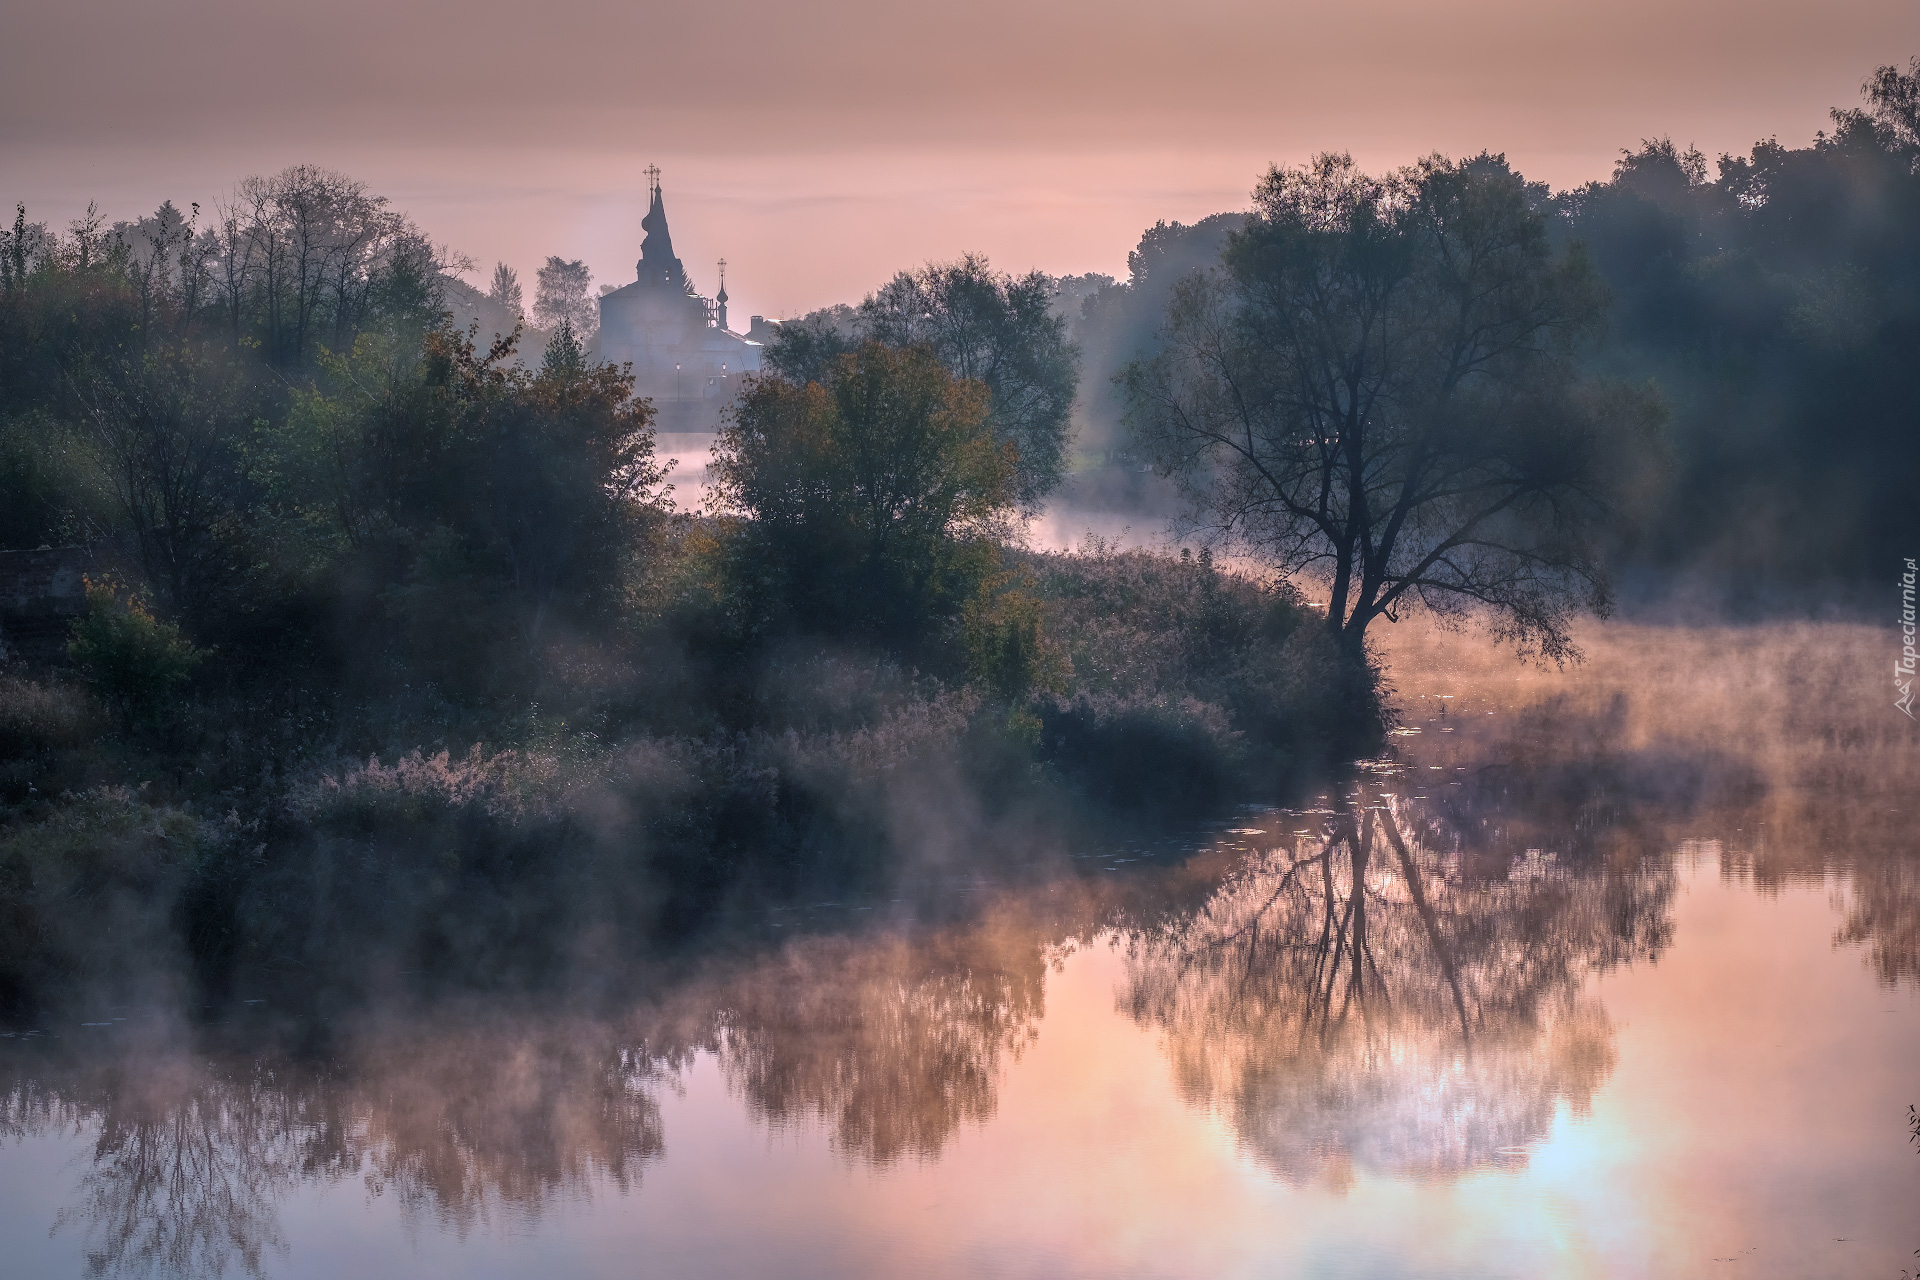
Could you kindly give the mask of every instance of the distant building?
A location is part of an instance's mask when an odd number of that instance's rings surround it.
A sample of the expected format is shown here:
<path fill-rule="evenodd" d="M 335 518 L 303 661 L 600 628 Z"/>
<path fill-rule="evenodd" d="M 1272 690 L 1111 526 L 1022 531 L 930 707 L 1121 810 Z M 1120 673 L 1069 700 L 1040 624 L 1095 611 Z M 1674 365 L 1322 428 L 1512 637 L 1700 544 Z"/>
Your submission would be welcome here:
<path fill-rule="evenodd" d="M 635 282 L 603 294 L 599 300 L 598 357 L 606 362 L 632 365 L 636 395 L 652 398 L 660 431 L 711 431 L 718 427 L 720 410 L 737 389 L 739 376 L 760 369 L 762 344 L 728 330 L 725 261 L 720 262 L 720 288 L 712 300 L 696 293 L 672 247 L 657 167 L 648 167 L 650 206 L 642 224 L 645 233 Z"/>

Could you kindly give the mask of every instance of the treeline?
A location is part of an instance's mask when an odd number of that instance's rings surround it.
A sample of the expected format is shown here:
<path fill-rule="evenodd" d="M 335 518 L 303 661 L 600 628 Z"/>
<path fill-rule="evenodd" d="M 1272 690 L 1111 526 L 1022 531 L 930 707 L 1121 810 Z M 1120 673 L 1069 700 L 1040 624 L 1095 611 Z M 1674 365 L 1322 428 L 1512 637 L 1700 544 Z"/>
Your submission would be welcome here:
<path fill-rule="evenodd" d="M 1864 106 L 1833 111 L 1833 128 L 1798 149 L 1770 139 L 1716 162 L 1662 138 L 1623 152 L 1611 178 L 1559 193 L 1528 183 L 1526 195 L 1558 245 L 1580 247 L 1610 299 L 1603 326 L 1585 341 L 1581 356 L 1593 373 L 1655 387 L 1669 414 L 1649 488 L 1613 535 L 1616 568 L 1690 572 L 1731 587 L 1880 584 L 1906 542 L 1903 528 L 1916 470 L 1905 458 L 1920 387 L 1920 66 L 1880 68 L 1864 85 Z M 1083 354 L 1085 379 L 1076 424 L 1084 464 L 1143 456 L 1125 423 L 1127 404 L 1118 376 L 1130 362 L 1159 350 L 1174 285 L 1194 272 L 1215 268 L 1248 215 L 1227 212 L 1191 225 L 1159 223 L 1142 237 L 1123 283 L 1092 276 L 1066 280 L 1057 304 Z"/>
<path fill-rule="evenodd" d="M 718 484 L 701 515 L 674 514 L 653 449 L 652 412 L 625 371 L 590 360 L 564 313 L 542 351 L 521 355 L 518 332 L 486 342 L 450 322 L 445 258 L 353 183 L 320 175 L 340 200 L 333 223 L 268 204 L 238 292 L 206 291 L 230 261 L 192 218 L 105 229 L 92 215 L 59 234 L 16 216 L 1 280 L 0 547 L 84 544 L 94 569 L 64 664 L 0 674 L 0 1006 L 195 975 L 206 991 L 296 975 L 308 991 L 420 974 L 420 982 L 517 982 L 575 970 L 586 938 L 626 955 L 709 927 L 731 904 L 800 892 L 877 892 L 898 879 L 1058 855 L 1063 830 L 1124 813 L 1190 814 L 1364 751 L 1379 735 L 1372 670 L 1335 646 L 1290 586 L 1223 573 L 1209 561 L 1088 548 L 1070 557 L 1024 553 L 1010 534 L 1063 474 L 1075 357 L 1044 287 L 971 261 L 903 276 L 895 301 L 790 347 L 741 393 L 718 445 Z M 300 191 L 307 170 L 241 188 Z"/>
<path fill-rule="evenodd" d="M 1000 274 L 976 257 L 904 272 L 864 301 L 787 323 L 730 408 L 703 512 L 675 515 L 655 456 L 651 406 L 581 344 L 589 284 L 581 264 L 549 259 L 533 310 L 555 327 L 538 352 L 450 318 L 456 295 L 518 320 L 519 281 L 498 269 L 487 296 L 456 282 L 456 262 L 364 186 L 311 167 L 242 183 L 230 202 L 109 227 L 91 213 L 60 233 L 17 215 L 0 244 L 0 548 L 82 543 L 95 568 L 63 665 L 0 675 L 0 1003 L 33 1001 L 64 983 L 141 974 L 156 947 L 217 983 L 239 971 L 320 974 L 338 959 L 455 979 L 568 967 L 587 936 L 638 946 L 698 929 L 754 895 L 842 890 L 1060 848 L 1060 828 L 1129 812 L 1186 813 L 1279 787 L 1378 745 L 1381 723 L 1365 629 L 1414 609 L 1474 617 L 1524 650 L 1573 657 L 1575 616 L 1612 605 L 1621 568 L 1742 570 L 1787 583 L 1871 579 L 1900 536 L 1919 320 L 1920 66 L 1884 70 L 1814 146 L 1705 161 L 1661 141 L 1625 155 L 1612 180 L 1556 196 L 1489 154 L 1368 175 L 1337 154 L 1263 176 L 1248 212 L 1148 231 L 1123 283 Z M 1145 461 L 1181 488 L 1200 539 L 1265 567 L 1255 579 L 1196 556 L 1021 551 L 1017 527 L 1095 455 L 1136 475 Z M 1326 592 L 1316 611 L 1289 583 L 1301 575 Z"/>

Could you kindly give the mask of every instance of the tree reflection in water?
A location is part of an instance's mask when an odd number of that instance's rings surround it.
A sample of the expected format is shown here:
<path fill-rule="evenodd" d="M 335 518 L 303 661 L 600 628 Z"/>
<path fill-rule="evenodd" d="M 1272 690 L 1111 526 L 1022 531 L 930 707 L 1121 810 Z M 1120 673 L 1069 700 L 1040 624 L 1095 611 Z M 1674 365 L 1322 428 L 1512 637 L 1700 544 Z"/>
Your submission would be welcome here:
<path fill-rule="evenodd" d="M 96 1129 L 98 1134 L 77 1202 L 62 1213 L 54 1229 L 84 1231 L 89 1275 L 217 1276 L 231 1267 L 253 1276 L 265 1274 L 264 1259 L 285 1249 L 277 1220 L 277 1203 L 301 1184 L 360 1176 L 371 1194 L 395 1194 L 408 1215 L 424 1214 L 461 1233 L 496 1211 L 534 1216 L 552 1198 L 605 1179 L 624 1190 L 662 1149 L 655 1060 L 618 1045 L 595 1025 L 546 1026 L 537 1033 L 479 1026 L 450 1034 L 385 1033 L 349 1069 L 327 1070 L 266 1056 L 231 1071 L 214 1059 L 138 1054 L 23 1073 L 0 1090 L 0 1134 Z"/>
<path fill-rule="evenodd" d="M 15 1050 L 0 1062 L 0 1138 L 60 1130 L 98 1133 L 76 1202 L 62 1213 L 55 1229 L 84 1232 L 90 1275 L 216 1276 L 232 1268 L 257 1277 L 284 1245 L 276 1205 L 303 1184 L 360 1178 L 371 1195 L 394 1195 L 405 1212 L 461 1234 L 501 1214 L 533 1219 L 555 1198 L 609 1184 L 624 1193 L 664 1148 L 655 1086 L 696 1050 L 711 1051 L 748 1108 L 775 1126 L 822 1120 L 841 1152 L 877 1163 L 936 1156 L 959 1126 L 991 1116 L 1004 1066 L 1032 1041 L 1043 1006 L 1047 950 L 1042 934 L 997 918 L 918 939 L 809 938 L 624 1020 L 449 1016 L 430 1027 L 390 1023 L 356 1028 L 322 1065 L 269 1052 L 239 1056 L 231 1068 L 220 1055 L 130 1052 L 56 1063 Z"/>
<path fill-rule="evenodd" d="M 718 1003 L 719 1055 L 730 1082 L 756 1112 L 776 1127 L 814 1120 L 824 1123 L 837 1150 L 881 1165 L 903 1157 L 933 1158 L 961 1124 L 982 1122 L 994 1113 L 1001 1071 L 1034 1039 L 1043 1010 L 1046 964 L 1043 939 L 1003 922 L 910 943 L 896 937 L 880 940 L 816 939 L 787 950 L 779 962 L 734 985 Z"/>
<path fill-rule="evenodd" d="M 1246 1150 L 1288 1180 L 1353 1171 L 1451 1175 L 1517 1153 L 1546 1134 L 1558 1103 L 1582 1111 L 1614 1064 L 1613 1031 L 1604 1010 L 1581 990 L 1590 973 L 1657 952 L 1668 937 L 1668 910 L 1676 882 L 1672 868 L 1577 874 L 1535 851 L 1470 874 L 1465 842 L 1384 794 L 1342 802 L 1318 834 L 1252 856 L 1196 914 L 1132 939 L 1122 1008 L 1162 1033 L 1180 1089 L 1192 1102 L 1220 1108 Z"/>
<path fill-rule="evenodd" d="M 1252 1157 L 1291 1181 L 1369 1172 L 1444 1178 L 1516 1156 L 1547 1134 L 1558 1108 L 1584 1109 L 1613 1068 L 1614 1031 L 1587 980 L 1608 967 L 1660 954 L 1671 934 L 1675 839 L 1686 829 L 1758 830 L 1756 810 L 1716 804 L 1727 789 L 1746 805 L 1752 790 L 1729 765 L 1680 779 L 1663 752 L 1610 752 L 1585 742 L 1570 765 L 1534 748 L 1418 798 L 1414 787 L 1383 781 L 1314 814 L 1316 832 L 1264 838 L 1221 880 L 1218 871 L 1237 838 L 1164 873 L 1082 879 L 1040 902 L 1015 898 L 951 928 L 801 937 L 659 990 L 660 1002 L 618 1018 L 443 1010 L 432 1024 L 359 1021 L 328 1054 L 105 1054 L 58 1063 L 14 1043 L 0 1055 L 0 1136 L 57 1130 L 98 1135 L 76 1197 L 55 1228 L 84 1235 L 91 1274 L 262 1274 L 285 1247 L 276 1205 L 304 1185 L 351 1180 L 458 1234 L 502 1216 L 530 1220 L 556 1199 L 606 1185 L 627 1190 L 664 1147 L 656 1087 L 697 1053 L 708 1053 L 750 1113 L 773 1127 L 819 1124 L 842 1155 L 878 1164 L 938 1157 L 961 1128 L 991 1118 L 1006 1071 L 1038 1034 L 1050 964 L 1064 940 L 1092 938 L 1117 922 L 1128 960 L 1121 1009 L 1162 1035 L 1179 1087 L 1192 1102 L 1219 1109 Z M 1853 870 L 1840 940 L 1861 942 L 1885 981 L 1913 977 L 1919 880 L 1895 830 L 1886 817 L 1884 857 Z M 1670 778 L 1664 804 L 1611 802 L 1648 794 L 1638 779 L 1656 769 Z M 1796 834 L 1767 849 L 1817 844 Z M 1770 841 L 1781 809 L 1763 810 Z"/>
<path fill-rule="evenodd" d="M 302 1113 L 305 1101 L 263 1069 L 226 1075 L 210 1070 L 169 1072 L 157 1079 L 129 1062 L 85 1079 L 20 1081 L 0 1101 L 0 1128 L 13 1132 L 94 1127 L 98 1133 L 76 1202 L 60 1214 L 54 1229 L 85 1232 L 87 1274 L 219 1275 L 231 1264 L 252 1275 L 263 1275 L 263 1257 L 284 1250 L 275 1212 L 279 1198 L 315 1171 L 310 1146 L 316 1126 Z"/>

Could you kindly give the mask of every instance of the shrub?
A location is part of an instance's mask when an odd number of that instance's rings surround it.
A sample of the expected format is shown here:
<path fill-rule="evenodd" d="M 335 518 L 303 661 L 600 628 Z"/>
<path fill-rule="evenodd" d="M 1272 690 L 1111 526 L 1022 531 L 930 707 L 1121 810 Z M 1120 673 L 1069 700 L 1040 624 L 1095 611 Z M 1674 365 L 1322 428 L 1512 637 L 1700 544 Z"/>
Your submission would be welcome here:
<path fill-rule="evenodd" d="M 322 776 L 295 789 L 287 804 L 291 815 L 330 830 L 359 831 L 430 824 L 464 811 L 509 824 L 523 818 L 551 818 L 562 811 L 570 780 L 561 761 L 552 755 L 508 750 L 490 755 L 476 742 L 464 759 L 454 760 L 446 750 L 428 758 L 416 749 L 387 766 L 374 756 L 363 765 Z"/>
<path fill-rule="evenodd" d="M 164 716 L 176 692 L 207 655 L 183 638 L 177 626 L 157 619 L 143 604 L 110 585 L 89 580 L 85 585 L 89 613 L 75 622 L 68 653 L 99 699 L 118 714 L 125 726 L 158 723 Z"/>
<path fill-rule="evenodd" d="M 97 706 L 78 687 L 58 682 L 43 683 L 0 676 L 0 799 L 17 803 L 39 793 L 60 791 L 62 774 L 77 773 L 84 763 L 83 750 L 95 739 L 101 726 Z"/>
<path fill-rule="evenodd" d="M 1147 810 L 1165 813 L 1199 813 L 1217 805 L 1246 773 L 1241 737 L 1222 708 L 1190 698 L 1141 701 L 1083 694 L 1071 700 L 1057 700 L 1045 709 L 1040 746 L 1053 766 L 1091 797 L 1122 810 Z"/>
<path fill-rule="evenodd" d="M 14 758 L 81 746 L 95 729 L 96 714 L 80 691 L 60 684 L 35 682 L 11 677 L 0 677 L 0 758 Z"/>
<path fill-rule="evenodd" d="M 1064 690 L 1071 675 L 1071 666 L 1064 649 L 1046 632 L 1043 603 L 1032 591 L 1018 588 L 996 592 L 983 591 L 970 601 L 963 615 L 968 678 L 1007 702 L 1019 704 L 1036 690 Z"/>
<path fill-rule="evenodd" d="M 958 613 L 995 564 L 995 541 L 1016 505 L 1014 449 L 994 439 L 985 385 L 950 375 L 926 347 L 895 349 L 870 342 L 834 361 L 822 382 L 801 385 L 772 374 L 750 377 L 715 445 L 715 506 L 741 517 L 734 572 L 780 606 L 799 630 L 913 650 Z"/>
<path fill-rule="evenodd" d="M 135 789 L 98 787 L 60 803 L 34 821 L 0 828 L 0 1006 L 17 1008 L 42 999 L 59 986 L 93 978 L 114 978 L 134 984 L 157 974 L 156 961 L 172 952 L 173 907 L 187 874 L 212 841 L 206 824 L 179 809 L 145 804 Z"/>
<path fill-rule="evenodd" d="M 1373 673 L 1340 654 L 1288 583 L 1260 581 L 1215 567 L 1206 555 L 1175 558 L 1142 551 L 1122 551 L 1093 538 L 1077 553 L 1034 555 L 1024 565 L 1046 607 L 1046 627 L 1067 649 L 1073 679 L 1065 692 L 1043 702 L 1049 750 L 1092 770 L 1095 760 L 1127 774 L 1118 743 L 1133 742 L 1139 750 L 1171 750 L 1195 769 L 1203 756 L 1221 768 L 1281 774 L 1366 749 L 1379 730 Z M 1214 731 L 1210 725 L 1232 735 L 1200 753 L 1198 739 Z M 1103 737 L 1105 745 L 1071 745 L 1072 736 L 1089 732 Z M 1217 779 L 1195 796 L 1218 795 L 1229 783 Z"/>

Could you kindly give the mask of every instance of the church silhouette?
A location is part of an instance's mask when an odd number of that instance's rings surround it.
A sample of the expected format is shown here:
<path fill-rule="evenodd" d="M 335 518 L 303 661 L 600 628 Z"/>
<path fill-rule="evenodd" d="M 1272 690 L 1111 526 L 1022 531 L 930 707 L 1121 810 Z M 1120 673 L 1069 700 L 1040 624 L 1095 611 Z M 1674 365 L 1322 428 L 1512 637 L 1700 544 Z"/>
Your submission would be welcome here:
<path fill-rule="evenodd" d="M 599 305 L 598 357 L 613 364 L 631 364 L 637 395 L 653 399 L 658 431 L 715 431 L 721 409 L 737 389 L 740 376 L 760 369 L 763 338 L 770 336 L 773 325 L 755 316 L 750 336 L 735 333 L 728 328 L 724 258 L 720 263 L 720 288 L 711 300 L 696 292 L 673 248 L 658 167 L 648 166 L 649 208 L 642 222 L 644 237 L 634 282 L 601 295 Z"/>

